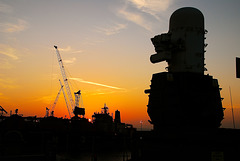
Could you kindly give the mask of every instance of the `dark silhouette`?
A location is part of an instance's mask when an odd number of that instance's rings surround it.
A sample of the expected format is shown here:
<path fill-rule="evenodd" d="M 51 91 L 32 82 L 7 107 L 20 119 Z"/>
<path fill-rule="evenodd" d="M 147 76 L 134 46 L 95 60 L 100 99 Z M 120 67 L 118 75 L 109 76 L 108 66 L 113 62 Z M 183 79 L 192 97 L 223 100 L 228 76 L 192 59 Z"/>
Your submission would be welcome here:
<path fill-rule="evenodd" d="M 157 53 L 152 55 L 150 59 L 152 63 L 155 63 L 163 61 L 167 61 L 168 65 L 168 72 L 165 72 L 153 74 L 151 88 L 145 92 L 149 94 L 148 113 L 155 130 L 160 130 L 165 127 L 175 127 L 198 128 L 202 127 L 207 128 L 216 128 L 220 127 L 223 116 L 224 109 L 222 106 L 222 99 L 220 95 L 220 90 L 217 79 L 213 79 L 213 77 L 209 75 L 204 75 L 205 66 L 204 61 L 205 44 L 204 42 L 206 31 L 204 28 L 204 15 L 197 9 L 189 7 L 177 9 L 170 17 L 169 32 L 158 35 L 151 39 Z"/>
<path fill-rule="evenodd" d="M 209 75 L 204 75 L 205 68 L 204 59 L 205 47 L 208 45 L 204 43 L 206 31 L 204 27 L 204 16 L 198 9 L 190 7 L 185 7 L 177 10 L 171 15 L 168 33 L 164 33 L 153 38 L 151 40 L 155 48 L 156 54 L 151 55 L 150 59 L 152 63 L 157 63 L 163 61 L 167 61 L 168 65 L 168 72 L 164 72 L 153 74 L 150 89 L 144 91 L 149 94 L 148 110 L 147 111 L 151 120 L 149 122 L 154 125 L 154 130 L 150 132 L 137 132 L 138 141 L 134 142 L 136 148 L 132 153 L 132 160 L 142 161 L 145 160 L 160 160 L 160 158 L 164 160 L 214 161 L 219 160 L 240 160 L 239 154 L 240 150 L 238 147 L 240 140 L 239 136 L 240 131 L 235 129 L 227 129 L 219 128 L 224 115 L 223 113 L 222 100 L 218 80 Z"/>
<path fill-rule="evenodd" d="M 52 115 L 41 118 L 35 117 L 24 117 L 18 113 L 18 110 L 15 110 L 16 113 L 10 116 L 0 115 L 0 161 L 13 161 L 17 160 L 32 161 L 48 161 L 63 160 L 84 160 L 83 158 L 90 160 L 107 157 L 117 153 L 121 157 L 124 155 L 125 160 L 130 154 L 130 143 L 134 135 L 135 129 L 131 125 L 120 122 L 120 112 L 116 111 L 117 114 L 114 122 L 112 116 L 109 115 L 108 108 L 105 104 L 102 113 L 95 113 L 93 116 L 93 122 L 91 122 L 86 118 L 81 116 L 84 114 L 79 107 L 75 107 L 75 116 L 70 119 L 57 118 Z M 127 151 L 129 154 L 125 155 Z"/>

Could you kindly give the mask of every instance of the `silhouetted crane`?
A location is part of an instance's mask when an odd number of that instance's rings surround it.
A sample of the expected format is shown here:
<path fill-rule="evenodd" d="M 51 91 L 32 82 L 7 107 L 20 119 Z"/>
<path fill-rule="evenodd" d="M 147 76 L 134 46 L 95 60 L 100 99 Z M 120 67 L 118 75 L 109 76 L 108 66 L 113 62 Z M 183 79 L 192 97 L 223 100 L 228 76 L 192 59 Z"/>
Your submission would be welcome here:
<path fill-rule="evenodd" d="M 62 59 L 58 49 L 57 46 L 54 46 L 54 47 L 56 50 L 56 52 L 60 68 L 64 82 L 65 88 L 67 93 L 67 97 L 66 97 L 64 89 L 62 84 L 60 80 L 61 89 L 60 89 L 58 94 L 53 105 L 52 112 L 53 115 L 53 111 L 56 104 L 61 91 L 63 91 L 64 96 L 67 107 L 69 113 L 69 117 L 71 118 L 73 113 L 77 118 L 79 114 L 80 115 L 84 117 L 85 113 L 85 109 L 83 107 L 79 108 L 79 103 L 81 95 L 80 89 L 79 91 L 74 93 L 75 95 L 75 103 L 74 103 L 68 81 L 65 71 Z M 81 101 L 81 105 L 82 107 L 82 103 Z"/>
<path fill-rule="evenodd" d="M 56 52 L 59 64 L 63 79 L 65 87 L 67 93 L 68 99 L 70 102 L 69 106 L 71 114 L 73 113 L 74 103 L 71 92 L 68 81 L 64 67 L 62 59 L 58 49 L 57 46 L 54 46 L 54 47 L 56 50 Z"/>
<path fill-rule="evenodd" d="M 3 113 L 1 114 L 2 116 L 5 112 L 7 115 L 7 111 L 1 106 L 0 107 L 0 111 Z"/>
<path fill-rule="evenodd" d="M 54 110 L 58 100 L 61 92 L 63 88 L 63 86 L 62 84 L 60 89 L 61 90 L 59 90 L 54 102 L 51 109 L 51 116 L 54 116 Z"/>

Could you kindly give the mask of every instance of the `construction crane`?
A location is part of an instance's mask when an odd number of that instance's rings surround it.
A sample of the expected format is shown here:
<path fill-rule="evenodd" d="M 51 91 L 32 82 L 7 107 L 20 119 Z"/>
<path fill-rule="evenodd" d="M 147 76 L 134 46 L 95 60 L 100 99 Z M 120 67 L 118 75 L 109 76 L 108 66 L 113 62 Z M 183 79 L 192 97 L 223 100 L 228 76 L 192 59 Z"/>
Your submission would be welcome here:
<path fill-rule="evenodd" d="M 73 110 L 72 112 L 70 108 L 69 107 L 69 103 L 67 97 L 65 93 L 64 88 L 62 88 L 62 91 L 64 96 L 65 101 L 68 111 L 70 119 L 72 116 L 72 114 Z M 63 87 L 62 83 L 60 79 L 59 80 L 61 87 Z"/>
<path fill-rule="evenodd" d="M 61 87 L 56 97 L 51 109 L 51 116 L 54 116 L 54 110 L 57 102 L 59 98 L 60 94 L 63 89 L 63 84 L 62 86 L 60 82 Z M 60 81 L 60 80 L 59 79 L 59 81 Z"/>
<path fill-rule="evenodd" d="M 1 105 L 0 108 L 1 113 L 2 111 L 1 117 L 5 111 L 6 115 L 7 113 L 7 112 Z"/>
<path fill-rule="evenodd" d="M 57 46 L 54 46 L 54 47 L 56 50 L 56 52 L 59 64 L 63 79 L 65 87 L 67 93 L 68 99 L 70 102 L 68 109 L 70 112 L 70 114 L 69 114 L 71 118 L 71 114 L 73 113 L 74 103 L 71 92 L 68 81 L 64 67 L 62 59 Z M 66 98 L 65 100 L 67 100 Z M 63 91 L 64 93 L 64 90 Z M 66 103 L 67 105 L 67 102 Z"/>
<path fill-rule="evenodd" d="M 79 107 L 79 102 L 81 94 L 81 93 L 80 89 L 79 91 L 74 93 L 75 97 L 75 107 Z"/>
<path fill-rule="evenodd" d="M 81 92 L 79 89 L 79 91 L 74 93 L 75 97 L 75 107 L 73 112 L 74 112 L 75 117 L 78 117 L 79 114 L 81 118 L 81 116 L 84 117 L 85 115 L 85 107 L 84 109 L 81 97 Z M 79 102 L 81 99 L 81 107 L 79 107 Z"/>

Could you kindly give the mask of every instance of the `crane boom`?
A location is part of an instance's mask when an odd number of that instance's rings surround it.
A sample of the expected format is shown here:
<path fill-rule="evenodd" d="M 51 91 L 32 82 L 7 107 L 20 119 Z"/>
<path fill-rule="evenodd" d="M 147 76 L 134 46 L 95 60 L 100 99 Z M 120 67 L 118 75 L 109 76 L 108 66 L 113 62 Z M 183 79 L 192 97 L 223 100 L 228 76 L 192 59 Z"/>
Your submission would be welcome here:
<path fill-rule="evenodd" d="M 54 47 L 56 50 L 56 52 L 59 64 L 63 79 L 67 94 L 68 98 L 70 102 L 70 107 L 71 113 L 73 112 L 74 104 L 74 103 L 71 92 L 68 82 L 68 81 L 65 71 L 61 56 L 57 47 L 58 46 L 54 46 Z"/>
<path fill-rule="evenodd" d="M 51 109 L 51 113 L 53 113 L 54 110 L 57 102 L 59 98 L 61 92 L 63 88 L 63 85 L 61 85 L 61 87 L 56 97 Z"/>
<path fill-rule="evenodd" d="M 72 111 L 69 109 L 69 105 L 68 100 L 65 93 L 64 88 L 62 88 L 62 91 L 64 96 L 65 101 L 68 111 L 70 119 L 72 115 Z M 62 83 L 60 79 L 59 80 L 61 87 L 63 87 Z"/>
<path fill-rule="evenodd" d="M 2 112 L 2 116 L 4 111 L 7 115 L 7 111 L 1 106 L 0 107 L 0 111 Z"/>

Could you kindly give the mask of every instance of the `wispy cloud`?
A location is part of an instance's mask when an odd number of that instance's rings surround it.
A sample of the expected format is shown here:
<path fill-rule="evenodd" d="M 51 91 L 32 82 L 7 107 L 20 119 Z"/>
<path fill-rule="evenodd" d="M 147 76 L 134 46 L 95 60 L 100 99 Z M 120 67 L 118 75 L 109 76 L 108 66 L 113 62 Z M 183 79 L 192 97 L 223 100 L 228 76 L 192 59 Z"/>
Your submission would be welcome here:
<path fill-rule="evenodd" d="M 162 12 L 166 11 L 172 3 L 173 0 L 123 0 L 125 1 L 125 5 L 121 8 L 120 7 L 116 13 L 119 16 L 144 28 L 149 31 L 153 31 L 153 26 L 154 21 L 156 22 L 160 21 L 162 16 Z"/>
<path fill-rule="evenodd" d="M 69 79 L 75 80 L 82 83 L 92 84 L 93 85 L 100 86 L 113 89 L 119 90 L 123 90 L 123 88 L 121 88 L 113 86 L 103 84 L 89 81 L 86 81 L 80 78 L 71 78 Z"/>
<path fill-rule="evenodd" d="M 58 50 L 62 52 L 75 53 L 81 53 L 84 51 L 80 50 L 76 50 L 71 47 L 72 46 L 68 46 L 64 48 L 58 48 Z"/>
<path fill-rule="evenodd" d="M 98 89 L 95 91 L 91 92 L 90 96 L 91 95 L 101 95 L 112 94 L 120 91 L 118 90 L 113 90 L 109 89 L 105 88 L 107 89 Z M 127 90 L 123 90 L 120 92 L 124 92 Z"/>
<path fill-rule="evenodd" d="M 149 22 L 147 22 L 143 16 L 141 14 L 132 12 L 127 10 L 127 8 L 125 7 L 123 8 L 121 8 L 118 12 L 120 16 L 140 26 L 144 28 L 149 31 L 151 31 L 151 27 Z"/>
<path fill-rule="evenodd" d="M 13 16 L 12 16 L 14 12 L 14 8 L 11 6 L 2 2 L 0 2 L 0 16 L 1 20 L 0 25 L 0 32 L 5 33 L 13 33 L 20 32 L 26 30 L 29 26 L 28 22 L 25 20 L 24 19 Z"/>
<path fill-rule="evenodd" d="M 125 0 L 128 2 L 135 6 L 135 7 L 143 12 L 153 15 L 154 17 L 158 17 L 156 15 L 160 12 L 164 11 L 168 9 L 172 2 L 172 0 Z"/>
<path fill-rule="evenodd" d="M 13 33 L 23 31 L 27 29 L 28 28 L 28 24 L 25 20 L 19 19 L 17 19 L 15 23 L 7 22 L 0 23 L 0 31 L 2 32 L 9 33 Z"/>
<path fill-rule="evenodd" d="M 1 2 L 0 3 L 0 12 L 3 13 L 10 13 L 14 10 L 13 9 L 10 5 L 5 4 Z"/>
<path fill-rule="evenodd" d="M 69 64 L 73 64 L 76 60 L 76 58 L 74 57 L 72 58 L 67 60 L 63 60 L 64 63 Z"/>
<path fill-rule="evenodd" d="M 46 104 L 50 104 L 48 103 L 53 102 L 53 99 L 57 96 L 51 95 L 47 95 L 49 96 L 45 96 L 39 97 L 33 100 L 37 102 L 42 102 Z"/>
<path fill-rule="evenodd" d="M 74 54 L 78 54 L 84 52 L 82 50 L 78 50 L 74 49 L 70 46 L 68 46 L 64 48 L 59 48 L 58 46 L 58 50 L 63 53 Z M 73 58 L 65 59 L 62 61 L 66 64 L 72 64 L 77 60 L 76 57 L 71 57 Z"/>
<path fill-rule="evenodd" d="M 15 49 L 8 45 L 2 44 L 0 44 L 0 55 L 4 55 L 14 60 L 20 59 L 19 58 L 16 53 L 16 49 Z"/>
<path fill-rule="evenodd" d="M 72 50 L 71 46 L 68 46 L 64 48 L 60 48 L 58 47 L 59 52 L 60 51 L 67 52 Z"/>
<path fill-rule="evenodd" d="M 104 28 L 100 27 L 96 28 L 98 29 L 98 32 L 104 33 L 106 35 L 113 35 L 119 33 L 121 29 L 122 31 L 124 29 L 128 26 L 126 24 L 116 23 L 118 24 L 113 24 L 115 25 L 111 26 Z"/>

